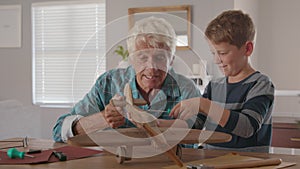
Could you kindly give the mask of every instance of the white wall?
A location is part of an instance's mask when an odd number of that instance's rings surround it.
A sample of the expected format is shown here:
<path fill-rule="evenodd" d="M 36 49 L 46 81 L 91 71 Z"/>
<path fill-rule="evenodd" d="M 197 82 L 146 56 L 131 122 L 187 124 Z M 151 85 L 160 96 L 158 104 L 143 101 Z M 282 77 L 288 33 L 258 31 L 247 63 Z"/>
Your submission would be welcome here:
<path fill-rule="evenodd" d="M 259 69 L 269 75 L 272 79 L 277 89 L 295 89 L 293 90 L 300 89 L 300 75 L 299 77 L 300 69 L 299 44 L 300 34 L 299 32 L 300 28 L 300 1 L 296 0 L 288 0 L 284 1 L 280 0 L 265 0 L 263 1 L 259 1 L 259 26 L 260 24 L 258 35 L 259 56 L 258 60 L 259 64 Z"/>
<path fill-rule="evenodd" d="M 299 95 L 300 83 L 300 67 L 299 46 L 300 32 L 299 34 L 300 26 L 300 1 L 296 0 L 288 0 L 284 1 L 280 0 L 264 0 L 259 2 L 259 28 L 257 41 L 259 57 L 258 56 L 259 69 L 270 76 L 277 90 L 296 90 L 290 96 L 286 96 L 291 92 L 284 93 L 281 91 L 281 95 L 286 95 L 284 96 L 276 96 L 275 101 L 275 105 L 273 115 L 278 116 L 287 116 L 295 119 L 294 117 L 300 118 L 300 99 Z"/>

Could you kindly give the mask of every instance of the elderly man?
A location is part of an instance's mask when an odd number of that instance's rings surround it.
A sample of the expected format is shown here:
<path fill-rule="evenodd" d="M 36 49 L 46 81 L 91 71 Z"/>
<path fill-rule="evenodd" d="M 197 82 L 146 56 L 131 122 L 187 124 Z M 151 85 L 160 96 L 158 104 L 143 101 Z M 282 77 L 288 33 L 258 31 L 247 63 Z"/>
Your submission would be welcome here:
<path fill-rule="evenodd" d="M 200 96 L 200 92 L 195 84 L 189 79 L 184 76 L 175 73 L 171 66 L 173 62 L 176 45 L 176 37 L 175 32 L 171 25 L 163 19 L 151 17 L 138 21 L 130 31 L 127 41 L 128 50 L 130 51 L 129 60 L 132 65 L 125 69 L 113 69 L 106 72 L 99 77 L 90 91 L 85 95 L 83 99 L 76 104 L 70 113 L 60 116 L 53 129 L 53 137 L 56 142 L 66 142 L 69 137 L 108 128 L 117 128 L 136 127 L 125 115 L 122 108 L 114 106 L 110 101 L 112 99 L 124 99 L 124 86 L 128 83 L 132 91 L 132 95 L 134 99 L 144 99 L 148 104 L 139 107 L 156 117 L 158 126 L 163 127 L 174 125 L 185 127 L 191 127 L 193 124 L 193 120 L 183 120 L 175 119 L 169 115 L 169 110 L 181 100 Z"/>

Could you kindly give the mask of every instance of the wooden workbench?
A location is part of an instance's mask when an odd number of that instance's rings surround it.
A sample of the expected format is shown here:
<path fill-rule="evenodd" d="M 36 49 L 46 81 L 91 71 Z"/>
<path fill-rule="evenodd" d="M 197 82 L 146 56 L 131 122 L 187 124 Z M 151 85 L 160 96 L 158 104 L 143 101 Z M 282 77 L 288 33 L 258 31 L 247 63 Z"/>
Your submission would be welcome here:
<path fill-rule="evenodd" d="M 147 158 L 133 159 L 123 164 L 119 164 L 116 162 L 115 155 L 111 154 L 107 152 L 103 152 L 103 153 L 95 156 L 81 159 L 73 160 L 62 162 L 48 163 L 44 164 L 22 165 L 0 165 L 0 169 L 11 169 L 28 168 L 49 169 L 47 168 L 56 169 L 62 169 L 60 168 L 69 169 L 80 169 L 84 168 L 91 169 L 98 169 L 103 168 L 108 169 L 112 168 L 129 169 L 142 169 L 162 168 L 167 166 L 174 165 L 174 162 L 169 159 L 163 154 L 152 157 Z M 183 149 L 183 162 L 187 162 L 202 159 L 215 157 L 227 154 L 229 151 L 210 150 L 198 149 Z M 277 154 L 259 153 L 239 152 L 239 154 L 244 155 L 255 157 L 264 158 L 280 158 L 286 162 L 294 162 L 297 164 L 287 169 L 295 169 L 300 167 L 300 155 L 283 155 Z M 50 140 L 34 139 L 30 139 L 27 149 L 30 148 L 40 148 L 47 149 L 51 148 L 64 146 L 65 144 L 54 143 L 54 142 Z M 0 147 L 5 144 L 0 143 Z"/>

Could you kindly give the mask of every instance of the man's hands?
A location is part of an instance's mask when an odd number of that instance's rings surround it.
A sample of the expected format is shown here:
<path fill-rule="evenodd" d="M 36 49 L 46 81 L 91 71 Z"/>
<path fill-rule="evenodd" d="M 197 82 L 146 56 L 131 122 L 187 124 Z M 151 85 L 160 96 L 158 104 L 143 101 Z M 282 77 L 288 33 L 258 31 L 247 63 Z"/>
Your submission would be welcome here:
<path fill-rule="evenodd" d="M 117 100 L 117 104 L 118 103 L 116 107 L 112 102 L 112 101 L 107 105 L 103 111 L 87 116 L 80 118 L 79 121 L 75 122 L 72 128 L 73 135 L 79 135 L 92 132 L 109 127 L 116 128 L 122 125 L 124 125 L 125 121 L 125 117 L 121 114 L 125 114 L 123 111 L 122 106 L 123 108 L 126 102 L 124 102 L 125 98 L 118 95 L 117 95 L 112 98 Z"/>
<path fill-rule="evenodd" d="M 112 101 L 110 101 L 110 103 L 105 107 L 105 111 L 103 112 L 103 116 L 109 125 L 110 127 L 115 128 L 119 127 L 125 124 L 125 112 L 123 111 L 123 107 L 120 107 L 120 105 L 114 105 Z M 125 98 L 119 95 L 115 95 L 112 99 L 117 101 L 121 101 L 121 102 L 125 100 Z"/>

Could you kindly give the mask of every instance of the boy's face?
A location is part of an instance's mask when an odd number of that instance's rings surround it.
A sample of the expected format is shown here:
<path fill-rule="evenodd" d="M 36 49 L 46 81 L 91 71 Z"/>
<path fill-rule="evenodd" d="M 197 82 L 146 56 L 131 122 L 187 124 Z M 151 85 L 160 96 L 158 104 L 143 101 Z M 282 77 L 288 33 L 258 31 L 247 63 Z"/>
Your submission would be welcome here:
<path fill-rule="evenodd" d="M 235 77 L 242 73 L 245 68 L 247 67 L 248 61 L 248 57 L 249 55 L 247 51 L 247 47 L 246 47 L 248 42 L 239 49 L 235 46 L 225 42 L 223 42 L 216 44 L 210 41 L 210 43 L 209 41 L 211 51 L 214 57 L 215 62 L 226 77 Z"/>

